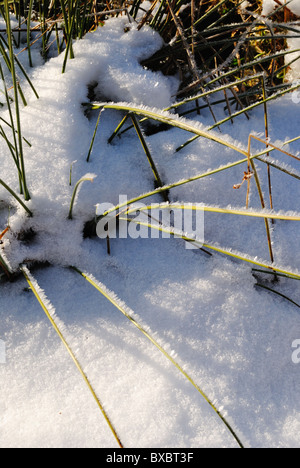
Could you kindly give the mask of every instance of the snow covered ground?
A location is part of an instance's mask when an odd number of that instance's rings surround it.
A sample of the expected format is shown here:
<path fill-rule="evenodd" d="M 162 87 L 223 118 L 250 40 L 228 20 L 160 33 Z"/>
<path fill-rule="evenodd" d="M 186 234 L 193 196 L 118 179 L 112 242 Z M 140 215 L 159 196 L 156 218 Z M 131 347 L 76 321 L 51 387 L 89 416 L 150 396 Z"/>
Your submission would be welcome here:
<path fill-rule="evenodd" d="M 124 34 L 127 18 L 108 20 L 105 26 L 74 45 L 76 60 L 69 61 L 65 75 L 61 74 L 63 57 L 52 58 L 47 64 L 34 68 L 33 81 L 40 95 L 39 101 L 27 90 L 29 105 L 22 110 L 22 131 L 33 147 L 24 147 L 28 182 L 32 199 L 28 204 L 35 216 L 29 219 L 20 206 L 8 213 L 7 203 L 12 198 L 1 188 L 0 229 L 6 227 L 8 215 L 11 229 L 3 238 L 2 251 L 12 268 L 27 260 L 49 262 L 52 266 L 34 269 L 33 274 L 55 309 L 69 342 L 114 424 L 125 447 L 237 447 L 234 438 L 206 401 L 164 356 L 105 298 L 68 266 L 75 265 L 93 275 L 130 307 L 155 336 L 157 341 L 176 353 L 176 358 L 228 419 L 246 447 L 298 447 L 300 430 L 299 403 L 300 367 L 292 358 L 292 344 L 300 338 L 299 308 L 281 297 L 256 286 L 251 265 L 215 253 L 211 256 L 200 250 L 186 250 L 184 241 L 177 239 L 112 239 L 110 257 L 104 240 L 82 238 L 83 223 L 93 218 L 98 203 L 118 203 L 120 193 L 130 198 L 153 189 L 153 175 L 135 131 L 128 132 L 109 145 L 106 141 L 123 117 L 118 111 L 103 111 L 89 164 L 86 160 L 98 113 L 87 118 L 81 105 L 88 100 L 88 86 L 98 84 L 94 91 L 98 100 L 126 101 L 162 109 L 173 103 L 178 81 L 142 68 L 138 62 L 162 46 L 160 37 L 147 27 L 138 32 L 135 28 Z M 0 364 L 0 447 L 116 447 L 116 442 L 76 368 L 24 279 L 20 277 L 16 282 L 0 284 L 0 338 L 5 345 L 5 363 Z M 171 183 L 240 159 L 241 155 L 202 137 L 179 153 L 174 150 L 191 135 L 175 128 L 146 137 L 164 183 Z M 224 214 L 205 213 L 205 240 L 268 262 L 268 249 L 264 221 Z M 224 207 L 245 207 L 246 186 L 234 191 L 232 186 L 241 181 L 246 164 L 169 191 L 171 201 L 204 203 Z M 278 145 L 299 136 L 300 107 L 295 93 L 271 103 L 269 109 L 271 142 Z M 300 263 L 298 222 L 277 221 L 271 230 L 276 264 L 297 273 Z M 299 180 L 272 169 L 272 181 L 275 211 L 299 212 Z M 249 121 L 243 116 L 223 126 L 220 136 L 246 148 L 250 133 L 264 134 L 264 109 L 256 108 Z M 264 275 L 265 283 L 300 304 L 299 281 L 283 278 L 276 284 Z M 0 145 L 1 178 L 17 190 L 17 175 L 3 141 Z M 74 184 L 88 172 L 96 175 L 94 182 L 83 183 L 74 207 L 74 220 L 67 219 Z M 299 172 L 299 163 L 276 151 L 272 156 Z M 38 234 L 29 242 L 20 242 L 15 234 L 31 228 Z M 213 122 L 208 110 L 192 118 L 208 128 Z M 267 174 L 265 165 L 257 164 L 264 191 L 267 199 Z M 260 209 L 259 198 L 252 182 L 250 207 Z M 284 148 L 295 154 L 299 151 L 299 143 L 295 142 Z M 215 110 L 219 118 L 226 116 L 221 106 Z M 70 166 L 74 161 L 72 175 L 73 187 L 69 185 Z M 151 201 L 160 202 L 162 198 L 157 194 Z M 255 149 L 263 149 L 263 145 L 255 143 Z"/>

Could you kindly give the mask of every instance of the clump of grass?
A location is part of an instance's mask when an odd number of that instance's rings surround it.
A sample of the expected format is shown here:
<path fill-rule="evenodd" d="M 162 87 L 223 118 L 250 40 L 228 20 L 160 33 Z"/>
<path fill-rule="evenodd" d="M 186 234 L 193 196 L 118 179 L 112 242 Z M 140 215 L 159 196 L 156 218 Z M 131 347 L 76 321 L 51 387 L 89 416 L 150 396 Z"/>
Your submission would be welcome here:
<path fill-rule="evenodd" d="M 195 102 L 194 113 L 200 111 L 196 96 L 200 91 L 205 102 L 202 108 L 208 107 L 214 119 L 213 106 L 208 95 L 203 94 L 204 89 L 213 89 L 217 83 L 219 87 L 229 83 L 228 89 L 232 94 L 230 101 L 226 91 L 223 98 L 220 102 L 227 107 L 229 114 L 233 105 L 242 110 L 261 99 L 266 99 L 280 90 L 290 88 L 286 78 L 289 67 L 288 56 L 292 51 L 287 50 L 287 40 L 291 37 L 300 37 L 300 28 L 292 22 L 295 18 L 285 5 L 280 5 L 273 13 L 266 17 L 261 16 L 262 1 L 251 1 L 246 9 L 241 5 L 245 2 L 234 0 L 223 0 L 219 2 L 195 2 L 162 0 L 154 15 L 148 20 L 149 24 L 162 35 L 166 43 L 161 50 L 141 63 L 148 68 L 162 71 L 168 75 L 179 71 L 181 78 L 181 85 L 178 95 L 180 99 L 193 95 Z M 265 76 L 265 95 L 249 77 L 263 72 Z"/>
<path fill-rule="evenodd" d="M 248 209 L 251 177 L 253 176 L 255 180 L 259 196 L 262 209 L 266 208 L 263 192 L 254 161 L 258 157 L 264 154 L 269 155 L 271 150 L 278 150 L 283 153 L 298 160 L 299 158 L 279 148 L 267 141 L 265 142 L 259 138 L 249 134 L 247 151 L 208 131 L 201 130 L 195 126 L 165 112 L 158 112 L 141 107 L 128 105 L 107 103 L 109 104 L 95 104 L 91 105 L 93 109 L 116 109 L 131 115 L 138 115 L 148 119 L 152 119 L 189 132 L 194 134 L 195 138 L 202 137 L 220 144 L 246 156 L 246 158 L 236 162 L 228 164 L 217 169 L 206 173 L 197 175 L 190 178 L 161 187 L 135 198 L 108 211 L 100 216 L 103 217 L 126 206 L 159 193 L 163 193 L 174 188 L 211 175 L 229 169 L 245 162 L 247 163 L 247 171 L 244 172 L 243 182 L 234 186 L 235 189 L 240 188 L 244 181 L 247 181 L 247 188 L 246 207 Z M 267 149 L 263 152 L 251 157 L 251 141 L 253 138 L 266 144 Z M 264 217 L 269 253 L 272 265 L 274 262 L 274 255 L 272 245 L 271 234 L 268 217 Z M 121 124 L 118 126 L 119 130 L 126 118 L 122 119 Z M 134 120 L 135 125 L 138 120 Z M 114 133 L 111 138 L 116 135 Z M 267 165 L 269 161 L 265 161 Z"/>

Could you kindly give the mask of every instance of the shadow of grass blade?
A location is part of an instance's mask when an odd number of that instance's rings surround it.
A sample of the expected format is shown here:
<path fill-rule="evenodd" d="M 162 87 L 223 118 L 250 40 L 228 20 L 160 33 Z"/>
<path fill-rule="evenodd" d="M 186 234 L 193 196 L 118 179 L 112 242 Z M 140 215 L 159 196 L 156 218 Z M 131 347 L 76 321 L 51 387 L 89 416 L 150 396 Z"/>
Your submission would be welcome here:
<path fill-rule="evenodd" d="M 50 322 L 71 357 L 84 380 L 97 404 L 105 419 L 117 442 L 120 448 L 123 448 L 123 445 L 111 421 L 110 420 L 89 380 L 81 366 L 78 360 L 64 337 L 62 332 L 57 324 L 55 320 L 55 312 L 53 307 L 45 296 L 40 289 L 36 281 L 31 274 L 28 268 L 24 264 L 20 268 L 29 286 Z"/>
<path fill-rule="evenodd" d="M 140 330 L 143 334 L 183 375 L 194 387 L 198 391 L 211 407 L 219 417 L 226 426 L 235 439 L 238 444 L 240 448 L 244 448 L 241 442 L 236 433 L 228 422 L 208 397 L 203 391 L 195 382 L 192 378 L 177 362 L 151 335 L 148 331 L 145 330 L 130 313 L 125 310 L 125 306 L 122 306 L 113 296 L 107 289 L 104 285 L 99 282 L 90 275 L 87 274 L 75 267 L 70 267 L 75 271 L 83 277 L 124 315 L 132 324 Z"/>

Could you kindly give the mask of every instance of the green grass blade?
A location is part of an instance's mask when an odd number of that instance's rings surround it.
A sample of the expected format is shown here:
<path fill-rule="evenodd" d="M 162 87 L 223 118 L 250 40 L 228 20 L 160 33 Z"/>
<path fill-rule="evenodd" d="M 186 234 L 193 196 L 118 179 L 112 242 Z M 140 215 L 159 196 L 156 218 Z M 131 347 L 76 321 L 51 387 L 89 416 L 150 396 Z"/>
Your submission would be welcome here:
<path fill-rule="evenodd" d="M 107 109 L 112 109 L 124 111 L 131 112 L 137 115 L 141 115 L 148 118 L 164 123 L 168 124 L 171 126 L 176 127 L 199 136 L 205 137 L 210 140 L 232 149 L 244 155 L 247 155 L 247 152 L 239 147 L 230 143 L 224 139 L 222 139 L 206 131 L 201 130 L 195 126 L 181 119 L 173 117 L 174 115 L 163 112 L 155 112 L 144 108 L 123 104 L 105 103 L 101 104 L 96 103 L 92 104 L 92 109 L 98 109 L 102 108 Z"/>
<path fill-rule="evenodd" d="M 28 83 L 38 100 L 39 96 L 35 88 L 26 71 L 16 55 L 14 57 L 16 64 L 17 64 Z M 0 35 L 0 49 L 3 56 L 5 55 L 5 50 L 2 44 L 1 43 L 2 41 L 5 46 L 5 47 L 9 48 L 9 46 L 2 35 Z M 17 83 L 20 96 L 25 107 L 27 104 L 26 100 L 19 82 Z M 10 65 L 8 66 L 10 73 L 12 73 L 11 67 Z M 6 64 L 7 64 L 7 60 L 5 59 Z"/>
<path fill-rule="evenodd" d="M 130 117 L 133 123 L 133 125 L 136 131 L 143 148 L 151 168 L 158 186 L 162 188 L 163 184 L 155 164 L 148 146 L 144 137 L 143 133 L 137 120 L 134 114 L 132 113 Z"/>
<path fill-rule="evenodd" d="M 202 22 L 207 20 L 207 18 L 217 11 L 220 7 L 228 1 L 229 0 L 221 0 L 221 1 L 216 3 L 216 5 L 211 8 L 194 23 L 194 27 L 196 26 L 200 27 L 199 26 Z"/>
<path fill-rule="evenodd" d="M 71 200 L 69 211 L 68 219 L 73 219 L 73 210 L 74 204 L 76 197 L 76 195 L 80 186 L 84 181 L 88 181 L 93 182 L 93 181 L 96 176 L 97 175 L 91 174 L 87 174 L 87 175 L 81 178 L 76 184 L 74 188 Z"/>
<path fill-rule="evenodd" d="M 91 154 L 93 149 L 94 143 L 96 136 L 98 128 L 100 122 L 100 118 L 103 110 L 101 109 L 100 109 L 96 124 L 93 135 L 90 146 L 87 157 L 87 162 L 89 162 Z"/>
<path fill-rule="evenodd" d="M 28 55 L 29 65 L 32 69 L 33 66 L 31 52 L 30 36 L 31 30 L 30 32 L 31 24 L 31 20 L 33 5 L 34 0 L 29 0 L 28 14 L 27 19 L 27 45 Z"/>
<path fill-rule="evenodd" d="M 114 139 L 120 131 L 128 119 L 130 115 L 128 112 L 121 121 L 120 123 L 109 138 L 108 141 L 109 144 L 111 144 Z M 133 128 L 133 125 L 131 125 L 130 128 Z"/>
<path fill-rule="evenodd" d="M 68 30 L 67 46 L 66 48 L 64 60 L 63 64 L 62 73 L 64 74 L 66 70 L 67 62 L 69 53 L 71 54 L 71 58 L 75 57 L 74 56 L 72 50 L 72 36 L 74 28 L 77 11 L 79 4 L 79 0 L 76 0 L 75 3 L 74 11 L 72 13 L 71 21 Z M 63 3 L 63 0 L 62 1 L 61 3 Z"/>
<path fill-rule="evenodd" d="M 29 215 L 30 217 L 34 215 L 33 214 L 31 211 L 18 196 L 1 178 L 0 180 L 0 184 L 12 195 L 25 210 Z"/>

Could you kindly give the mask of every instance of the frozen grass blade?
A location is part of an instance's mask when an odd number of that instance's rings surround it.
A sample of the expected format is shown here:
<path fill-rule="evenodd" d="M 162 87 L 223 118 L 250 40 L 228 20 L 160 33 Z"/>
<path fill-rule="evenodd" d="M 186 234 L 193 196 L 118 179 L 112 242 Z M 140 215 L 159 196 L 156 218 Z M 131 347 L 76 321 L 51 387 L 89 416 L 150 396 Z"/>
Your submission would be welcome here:
<path fill-rule="evenodd" d="M 218 173 L 222 171 L 227 170 L 238 165 L 248 162 L 248 157 L 238 161 L 234 163 L 228 164 L 217 169 L 203 173 L 197 175 L 193 177 L 167 185 L 161 188 L 158 188 L 154 190 L 138 196 L 126 202 L 120 204 L 106 211 L 101 217 L 107 216 L 109 214 L 120 209 L 130 205 L 134 203 L 152 196 L 162 192 L 170 190 L 170 189 L 184 185 Z M 250 157 L 255 159 L 257 155 Z"/>
<path fill-rule="evenodd" d="M 293 279 L 300 280 L 300 273 L 296 273 L 267 263 L 262 261 L 261 262 L 256 259 L 239 252 L 235 252 L 210 243 L 205 243 L 193 237 L 188 237 L 188 235 L 176 229 L 176 232 L 173 228 L 161 226 L 145 222 L 137 221 L 133 219 L 129 218 L 124 218 L 120 217 L 120 219 L 125 221 L 132 222 L 136 224 L 166 233 L 172 236 L 176 236 L 176 238 L 180 238 L 187 242 L 192 243 L 199 248 L 205 248 L 236 259 L 265 269 L 270 271 L 264 271 L 264 273 L 274 274 L 275 271 L 277 276 L 278 272 L 279 273 L 284 276 Z"/>
<path fill-rule="evenodd" d="M 209 140 L 214 141 L 222 145 L 232 149 L 244 155 L 247 155 L 247 152 L 236 146 L 212 134 L 207 131 L 200 130 L 200 129 L 170 114 L 152 111 L 146 108 L 139 107 L 135 107 L 128 104 L 123 104 L 105 103 L 101 104 L 96 103 L 92 104 L 92 109 L 98 109 L 102 108 L 107 109 L 112 109 L 124 111 L 131 112 L 137 115 L 141 115 L 148 118 L 164 123 L 168 124 L 171 126 L 176 127 L 199 136 L 205 137 Z"/>
<path fill-rule="evenodd" d="M 218 92 L 223 91 L 242 84 L 256 79 L 260 79 L 260 77 L 264 75 L 262 74 L 259 74 L 243 78 L 230 83 L 227 83 L 207 91 L 205 91 L 201 93 L 182 100 L 176 103 L 165 109 L 163 110 L 167 111 L 180 107 L 186 104 L 194 101 L 198 99 L 201 99 L 206 96 L 209 96 Z"/>
<path fill-rule="evenodd" d="M 89 275 L 83 272 L 75 267 L 70 267 L 75 271 L 81 275 L 84 278 L 126 317 L 137 329 L 141 331 L 146 338 L 178 369 L 181 373 L 194 387 L 202 396 L 215 412 L 226 426 L 235 439 L 239 446 L 243 449 L 243 445 L 238 437 L 236 433 L 231 426 L 220 412 L 213 403 L 203 391 L 195 382 L 192 378 L 177 362 L 150 334 L 143 326 L 138 323 L 136 319 L 129 313 L 125 309 L 112 295 L 108 291 L 104 286 L 94 279 Z"/>
<path fill-rule="evenodd" d="M 200 204 L 192 203 L 158 203 L 149 205 L 144 207 L 140 206 L 138 209 L 140 212 L 145 211 L 149 211 L 159 209 L 173 210 L 173 209 L 210 212 L 210 213 L 225 214 L 234 215 L 257 218 L 261 218 L 274 219 L 288 221 L 300 221 L 300 215 L 286 215 L 279 213 L 273 212 L 273 211 L 269 213 L 264 211 L 261 212 L 251 211 L 241 209 L 227 208 L 223 208 L 216 206 L 212 206 Z M 123 214 L 129 215 L 136 212 L 137 208 L 132 208 L 129 206 L 127 210 Z"/>
<path fill-rule="evenodd" d="M 251 156 L 248 155 L 248 152 L 240 151 L 244 153 L 242 154 L 247 154 L 247 158 L 242 159 L 235 162 L 224 165 L 216 169 L 208 171 L 204 173 L 197 174 L 197 175 L 165 186 L 146 193 L 140 195 L 132 199 L 118 205 L 106 211 L 101 217 L 106 216 L 111 213 L 134 203 L 152 196 L 162 192 L 163 191 L 167 191 L 173 188 L 181 186 L 209 176 L 214 175 L 225 170 L 227 170 L 239 165 L 250 162 L 249 160 L 255 159 L 267 153 L 267 152 L 274 151 L 275 148 L 271 148 L 263 151 L 255 155 Z M 299 138 L 284 143 L 287 144 L 297 140 Z M 272 145 L 269 143 L 270 147 Z"/>
<path fill-rule="evenodd" d="M 248 173 L 244 172 L 244 177 L 242 183 L 233 187 L 236 188 L 240 188 L 244 181 L 247 180 L 247 192 L 246 207 L 248 208 L 249 195 L 250 189 L 251 176 L 254 175 L 255 180 L 262 208 L 265 209 L 266 205 L 264 200 L 263 193 L 254 161 L 250 156 L 251 154 L 251 140 L 255 139 L 258 141 L 267 144 L 263 140 L 253 135 L 249 135 L 248 144 Z M 268 220 L 269 219 L 265 218 L 265 223 L 267 236 L 270 256 L 272 263 L 274 262 L 274 256 L 272 246 L 270 229 Z M 269 146 L 287 155 L 300 161 L 299 158 L 283 150 L 268 142 L 267 145 L 267 157 L 269 154 Z M 253 173 L 250 169 L 250 165 L 251 166 Z"/>
<path fill-rule="evenodd" d="M 225 78 L 228 78 L 232 76 L 237 75 L 241 72 L 245 70 L 250 70 L 254 67 L 256 67 L 269 61 L 283 57 L 285 57 L 293 53 L 298 53 L 299 56 L 300 49 L 295 49 L 293 50 L 289 50 L 282 52 L 280 52 L 266 56 L 257 59 L 240 66 L 227 72 L 222 74 L 216 78 L 210 79 L 207 83 L 205 82 L 216 70 L 213 71 L 201 77 L 201 81 L 195 81 L 189 85 L 189 86 L 182 90 L 177 94 L 183 94 L 188 92 L 192 92 L 193 89 L 199 87 L 203 81 L 203 88 L 210 86 L 219 81 Z"/>
<path fill-rule="evenodd" d="M 267 149 L 255 155 L 250 156 L 248 152 L 244 152 L 247 154 L 247 158 L 222 166 L 216 169 L 199 174 L 193 177 L 176 182 L 154 190 L 133 198 L 126 202 L 120 204 L 108 210 L 100 217 L 96 218 L 93 223 L 113 212 L 116 212 L 121 209 L 134 203 L 139 201 L 150 197 L 164 191 L 169 191 L 170 189 L 184 185 L 218 173 L 223 171 L 245 163 L 249 163 L 249 160 L 255 159 L 278 148 L 269 143 L 270 148 Z M 284 142 L 284 145 L 297 141 L 300 137 Z M 294 158 L 299 159 L 294 156 Z"/>
<path fill-rule="evenodd" d="M 172 105 L 162 111 L 167 112 L 173 109 L 176 109 L 188 103 L 193 102 L 219 92 L 224 91 L 231 89 L 235 86 L 248 81 L 258 79 L 264 74 L 258 74 L 253 76 L 244 78 L 231 83 L 226 84 L 208 91 L 203 92 L 194 96 L 187 98 Z M 228 119 L 219 122 L 208 129 L 209 130 L 221 125 L 229 120 L 234 118 L 243 113 L 247 116 L 247 107 L 239 112 L 232 115 Z M 111 136 L 108 140 L 109 144 L 120 131 L 128 118 L 128 113 L 118 126 Z M 131 125 L 125 129 L 122 133 L 124 133 L 134 127 Z M 147 118 L 140 119 L 140 124 L 148 119 Z M 248 110 L 254 108 L 249 105 Z M 200 109 L 197 106 L 195 110 Z M 208 107 L 207 103 L 204 107 Z M 187 112 L 195 112 L 193 110 Z M 199 137 L 197 136 L 195 139 Z"/>
<path fill-rule="evenodd" d="M 84 380 L 88 388 L 96 402 L 108 425 L 114 436 L 120 448 L 124 448 L 123 447 L 122 443 L 115 429 L 102 405 L 98 397 L 89 380 L 72 350 L 63 335 L 59 327 L 56 323 L 54 313 L 49 310 L 53 308 L 46 298 L 42 297 L 40 291 L 38 291 L 39 288 L 35 280 L 32 276 L 27 267 L 23 265 L 21 266 L 21 270 L 29 286 L 39 303 L 46 315 L 57 334 L 71 357 Z"/>
<path fill-rule="evenodd" d="M 76 184 L 74 188 L 69 211 L 68 219 L 73 219 L 73 208 L 76 197 L 76 195 L 80 186 L 84 181 L 88 181 L 93 182 L 94 178 L 97 177 L 96 175 L 92 174 L 87 174 L 87 175 L 81 178 Z"/>

